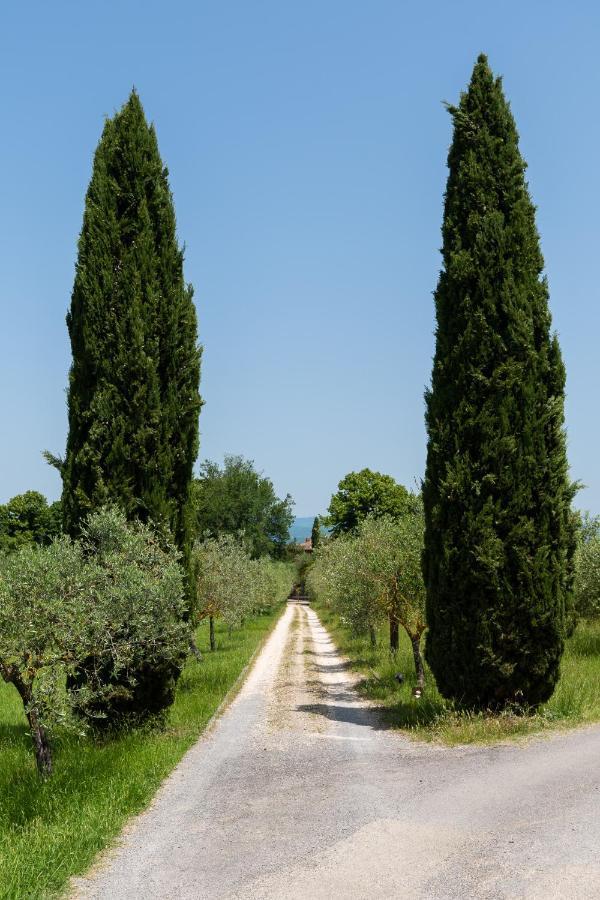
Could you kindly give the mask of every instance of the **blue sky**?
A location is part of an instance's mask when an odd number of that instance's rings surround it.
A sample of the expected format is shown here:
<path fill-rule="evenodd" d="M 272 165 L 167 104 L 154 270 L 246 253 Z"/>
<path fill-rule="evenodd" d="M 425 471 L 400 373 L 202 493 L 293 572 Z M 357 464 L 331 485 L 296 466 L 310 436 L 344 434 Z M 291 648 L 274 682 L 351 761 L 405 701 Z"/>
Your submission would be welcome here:
<path fill-rule="evenodd" d="M 597 264 L 599 254 L 600 146 L 600 7 L 590 2 L 397 2 L 342 0 L 195 2 L 15 2 L 3 4 L 0 38 L 0 74 L 3 87 L 3 134 L 0 144 L 0 286 L 3 313 L 0 340 L 0 398 L 5 434 L 1 443 L 0 502 L 26 489 L 38 489 L 54 500 L 60 493 L 59 476 L 42 461 L 41 450 L 63 451 L 66 435 L 65 388 L 70 356 L 65 324 L 85 192 L 104 119 L 124 103 L 133 84 L 156 127 L 162 155 L 170 170 L 180 238 L 186 245 L 186 277 L 194 284 L 203 346 L 201 458 L 221 459 L 225 452 L 245 454 L 273 478 L 277 491 L 294 495 L 298 516 L 323 512 L 338 481 L 346 472 L 366 466 L 391 474 L 409 487 L 423 475 L 425 454 L 422 394 L 430 376 L 434 321 L 432 295 L 440 265 L 440 228 L 451 122 L 442 101 L 456 101 L 481 50 L 503 79 L 519 129 L 545 255 L 553 316 L 567 366 L 567 422 L 572 475 L 586 484 L 578 505 L 600 513 L 599 443 L 600 333 Z"/>

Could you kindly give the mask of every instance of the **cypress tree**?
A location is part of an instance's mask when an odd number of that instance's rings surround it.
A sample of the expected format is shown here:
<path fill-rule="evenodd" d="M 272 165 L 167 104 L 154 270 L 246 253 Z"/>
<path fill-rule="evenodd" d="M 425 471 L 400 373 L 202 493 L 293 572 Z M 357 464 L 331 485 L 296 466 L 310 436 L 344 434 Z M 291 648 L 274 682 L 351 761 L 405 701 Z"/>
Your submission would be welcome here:
<path fill-rule="evenodd" d="M 317 548 L 320 542 L 321 533 L 320 530 L 320 520 L 318 516 L 314 518 L 311 533 L 311 542 L 313 550 Z"/>
<path fill-rule="evenodd" d="M 69 429 L 65 460 L 62 465 L 64 526 L 67 533 L 77 536 L 83 518 L 92 510 L 109 502 L 118 504 L 130 519 L 152 520 L 158 527 L 170 531 L 187 564 L 192 539 L 193 519 L 190 489 L 198 439 L 200 353 L 192 288 L 183 281 L 183 251 L 178 245 L 174 210 L 167 170 L 161 161 L 154 127 L 147 123 L 138 94 L 133 90 L 127 103 L 105 126 L 94 159 L 92 175 L 86 197 L 71 306 L 67 318 L 73 358 L 69 379 L 68 398 Z M 161 676 L 149 691 L 148 684 L 139 684 L 145 707 L 152 706 L 151 693 L 160 707 L 170 698 Z"/>
<path fill-rule="evenodd" d="M 483 55 L 477 60 L 468 90 L 462 94 L 458 107 L 449 107 L 455 129 L 449 154 L 443 228 L 443 265 L 435 295 L 437 329 L 431 388 L 426 395 L 428 446 L 424 491 L 426 526 L 423 563 L 427 592 L 427 658 L 442 694 L 470 707 L 499 707 L 512 703 L 534 706 L 550 698 L 558 677 L 565 622 L 573 575 L 574 530 L 570 507 L 575 487 L 569 483 L 563 420 L 565 374 L 557 338 L 552 333 L 543 261 L 514 120 L 502 89 Z"/>

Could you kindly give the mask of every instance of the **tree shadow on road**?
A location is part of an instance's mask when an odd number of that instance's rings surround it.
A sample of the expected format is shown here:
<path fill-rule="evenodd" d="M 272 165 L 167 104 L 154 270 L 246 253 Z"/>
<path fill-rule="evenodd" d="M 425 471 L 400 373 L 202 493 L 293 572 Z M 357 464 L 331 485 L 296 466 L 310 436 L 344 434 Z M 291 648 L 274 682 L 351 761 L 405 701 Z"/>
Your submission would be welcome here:
<path fill-rule="evenodd" d="M 312 703 L 295 706 L 297 711 L 321 716 L 335 722 L 343 722 L 375 730 L 386 730 L 391 726 L 383 721 L 379 714 L 379 710 L 366 707 L 340 705 L 336 703 Z"/>

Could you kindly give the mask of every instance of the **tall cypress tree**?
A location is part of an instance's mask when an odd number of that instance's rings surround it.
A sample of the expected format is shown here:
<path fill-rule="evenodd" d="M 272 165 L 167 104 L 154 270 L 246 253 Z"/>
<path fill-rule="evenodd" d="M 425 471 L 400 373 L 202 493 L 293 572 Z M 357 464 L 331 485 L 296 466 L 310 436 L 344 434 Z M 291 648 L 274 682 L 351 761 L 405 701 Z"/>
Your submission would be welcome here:
<path fill-rule="evenodd" d="M 183 253 L 177 242 L 175 216 L 166 167 L 162 163 L 153 126 L 147 123 L 138 94 L 134 91 L 120 112 L 106 122 L 94 159 L 92 175 L 86 197 L 71 306 L 67 319 L 73 357 L 68 390 L 69 431 L 65 460 L 62 466 L 64 525 L 67 532 L 75 536 L 86 513 L 108 502 L 117 503 L 130 518 L 154 521 L 160 528 L 168 527 L 187 561 L 192 537 L 193 519 L 190 492 L 193 466 L 198 450 L 199 381 L 200 355 L 192 288 L 183 281 Z"/>
<path fill-rule="evenodd" d="M 426 394 L 428 447 L 424 494 L 426 518 L 424 561 L 429 629 L 425 653 L 443 695 L 469 706 L 496 707 L 511 703 L 536 705 L 550 698 L 557 680 L 563 645 L 565 609 L 571 591 L 574 538 L 570 506 L 575 488 L 569 483 L 563 423 L 565 375 L 557 338 L 552 333 L 543 261 L 515 125 L 500 79 L 495 79 L 483 54 L 477 60 L 468 90 L 450 111 L 454 122 L 443 223 L 443 266 L 435 295 L 437 330 L 431 389 Z"/>
<path fill-rule="evenodd" d="M 315 550 L 320 543 L 321 531 L 320 519 L 318 516 L 314 518 L 311 533 L 311 541 L 312 549 Z"/>

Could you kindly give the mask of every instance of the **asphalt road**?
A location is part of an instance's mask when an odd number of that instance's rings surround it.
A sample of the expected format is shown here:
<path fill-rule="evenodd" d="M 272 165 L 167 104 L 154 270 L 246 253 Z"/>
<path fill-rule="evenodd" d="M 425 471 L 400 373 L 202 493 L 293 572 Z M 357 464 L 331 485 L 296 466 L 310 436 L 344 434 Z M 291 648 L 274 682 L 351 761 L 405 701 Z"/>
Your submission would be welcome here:
<path fill-rule="evenodd" d="M 312 610 L 290 604 L 258 659 L 238 697 L 205 737 L 192 749 L 164 785 L 150 809 L 125 830 L 120 846 L 74 885 L 74 898 L 145 898 L 343 900 L 350 898 L 520 898 L 585 900 L 600 897 L 600 728 L 487 748 L 444 749 L 415 743 L 380 726 L 376 714 L 355 694 L 353 680 Z"/>

